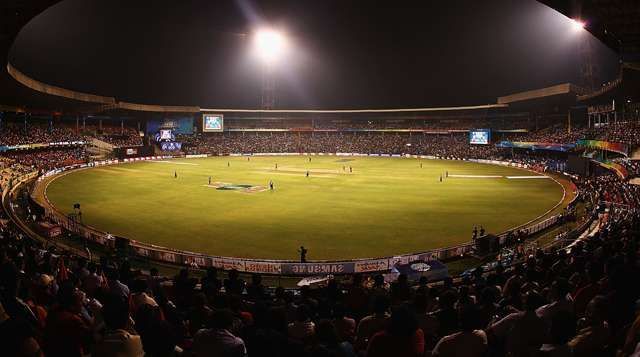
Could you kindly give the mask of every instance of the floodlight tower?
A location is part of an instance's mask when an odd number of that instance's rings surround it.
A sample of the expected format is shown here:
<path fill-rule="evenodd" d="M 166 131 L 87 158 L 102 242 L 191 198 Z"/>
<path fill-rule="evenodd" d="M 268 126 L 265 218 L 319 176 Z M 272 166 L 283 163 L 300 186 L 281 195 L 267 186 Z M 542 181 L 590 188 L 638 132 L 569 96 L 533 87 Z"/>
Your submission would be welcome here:
<path fill-rule="evenodd" d="M 580 1 L 572 0 L 570 4 L 571 8 L 570 10 L 572 15 L 571 23 L 573 30 L 578 37 L 578 49 L 580 57 L 580 72 L 582 83 L 580 84 L 590 92 L 595 91 L 595 81 L 594 77 L 595 73 L 595 68 L 593 56 L 593 51 L 591 41 L 585 28 L 587 24 L 582 16 L 582 2 Z"/>
<path fill-rule="evenodd" d="M 275 108 L 275 104 L 276 100 L 275 95 L 276 90 L 275 83 L 272 66 L 268 64 L 264 64 L 262 71 L 262 79 L 261 102 L 261 108 L 265 110 L 271 110 Z"/>
<path fill-rule="evenodd" d="M 276 97 L 276 86 L 274 72 L 274 66 L 284 52 L 286 45 L 285 37 L 278 31 L 271 29 L 261 29 L 255 33 L 255 48 L 262 63 L 262 81 L 261 108 L 267 110 L 275 109 Z"/>
<path fill-rule="evenodd" d="M 595 67 L 593 57 L 593 51 L 590 39 L 585 30 L 586 23 L 578 19 L 572 19 L 572 27 L 579 37 L 578 40 L 578 47 L 580 58 L 580 73 L 582 81 L 582 85 L 590 92 L 595 91 L 595 81 L 594 77 Z"/>

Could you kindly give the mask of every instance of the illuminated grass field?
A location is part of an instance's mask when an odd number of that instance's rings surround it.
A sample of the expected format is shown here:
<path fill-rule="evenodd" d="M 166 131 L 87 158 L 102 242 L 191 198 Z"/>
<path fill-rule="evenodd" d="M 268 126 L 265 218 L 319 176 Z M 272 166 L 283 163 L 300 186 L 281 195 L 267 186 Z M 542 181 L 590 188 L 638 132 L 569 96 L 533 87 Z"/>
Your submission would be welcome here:
<path fill-rule="evenodd" d="M 64 213 L 69 213 L 76 202 L 81 204 L 84 223 L 112 234 L 167 247 L 224 256 L 281 259 L 297 259 L 297 247 L 303 245 L 309 249 L 308 259 L 332 259 L 378 257 L 450 246 L 469 241 L 473 225 L 483 225 L 488 232 L 498 233 L 540 216 L 559 202 L 563 195 L 563 188 L 551 179 L 509 179 L 505 176 L 532 176 L 531 172 L 513 168 L 458 161 L 334 156 L 312 157 L 292 156 L 283 157 L 227 157 L 173 160 L 162 162 L 144 162 L 80 170 L 61 176 L 50 183 L 47 190 L 48 199 Z M 450 175 L 501 176 L 495 177 L 452 177 L 439 179 L 447 170 Z M 275 190 L 268 190 L 268 181 L 273 180 Z"/>

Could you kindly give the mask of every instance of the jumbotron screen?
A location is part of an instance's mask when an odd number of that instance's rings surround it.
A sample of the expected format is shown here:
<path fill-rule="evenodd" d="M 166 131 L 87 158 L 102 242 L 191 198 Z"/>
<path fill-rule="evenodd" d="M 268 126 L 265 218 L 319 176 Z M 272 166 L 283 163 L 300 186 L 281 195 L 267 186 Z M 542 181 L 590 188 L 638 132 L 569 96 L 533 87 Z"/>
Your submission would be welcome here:
<path fill-rule="evenodd" d="M 171 130 L 160 130 L 160 140 L 165 141 L 165 140 L 170 141 L 172 138 L 172 134 Z"/>
<path fill-rule="evenodd" d="M 219 132 L 223 131 L 223 114 L 203 114 L 203 132 Z"/>
<path fill-rule="evenodd" d="M 469 131 L 469 143 L 471 144 L 484 145 L 488 145 L 490 142 L 491 137 L 491 133 L 489 129 L 474 129 Z"/>

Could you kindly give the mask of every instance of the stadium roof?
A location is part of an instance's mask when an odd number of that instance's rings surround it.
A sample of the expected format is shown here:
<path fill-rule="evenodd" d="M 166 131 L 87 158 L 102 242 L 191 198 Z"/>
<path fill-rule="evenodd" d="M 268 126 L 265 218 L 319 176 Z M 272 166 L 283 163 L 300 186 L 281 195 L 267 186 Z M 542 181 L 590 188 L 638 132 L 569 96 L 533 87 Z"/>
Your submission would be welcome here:
<path fill-rule="evenodd" d="M 66 88 L 79 88 L 75 86 L 69 86 L 45 76 L 32 75 L 30 70 L 26 76 L 20 76 L 21 72 L 15 68 L 7 66 L 12 75 L 0 70 L 0 103 L 14 108 L 34 110 L 32 108 L 62 112 L 91 113 L 106 111 L 116 112 L 121 111 L 183 112 L 195 112 L 199 110 L 198 104 L 209 107 L 208 101 L 196 101 L 189 106 L 141 104 L 135 102 L 150 103 L 147 101 L 126 100 L 131 97 L 125 95 L 123 100 L 113 94 L 106 92 L 89 90 L 94 82 L 87 86 L 81 85 L 84 91 L 67 90 Z M 7 64 L 9 49 L 22 29 L 38 15 L 49 15 L 48 8 L 59 8 L 63 5 L 70 6 L 84 5 L 85 1 L 35 0 L 7 0 L 0 5 L 0 55 Z M 451 106 L 440 107 L 436 105 L 422 108 L 404 108 L 409 111 L 417 111 L 464 110 L 475 107 L 484 108 L 484 105 L 467 107 Z M 231 95 L 243 95 L 230 88 L 225 90 Z M 499 78 L 504 74 L 492 74 L 497 78 L 491 82 L 500 82 Z M 460 83 L 460 88 L 467 87 L 474 84 L 469 83 L 465 84 Z M 482 83 L 482 81 L 474 78 L 467 81 Z M 56 51 L 43 51 L 47 53 L 56 56 Z M 85 78 L 81 76 L 73 83 L 78 83 Z M 90 62 L 87 58 L 77 63 Z M 433 85 L 428 81 L 424 81 L 426 86 Z M 382 108 L 395 106 L 382 104 Z M 552 1 L 540 1 L 549 5 Z M 189 62 L 177 61 L 182 65 Z M 415 97 L 415 91 L 408 92 Z M 397 91 L 400 86 L 395 86 L 394 91 Z M 89 54 L 77 54 L 81 57 Z M 400 60 L 402 56 L 397 56 L 396 60 Z M 123 82 L 111 79 L 107 78 L 114 82 Z M 170 61 L 178 58 L 169 57 Z M 511 76 L 511 72 L 503 75 Z M 192 82 L 199 80 L 194 77 Z M 487 86 L 484 82 L 480 87 Z M 126 88 L 129 83 L 124 83 Z M 500 41 L 490 41 L 494 43 Z"/>
<path fill-rule="evenodd" d="M 640 68 L 634 65 L 626 64 L 622 66 L 622 68 L 618 77 L 606 83 L 596 91 L 578 96 L 578 101 L 588 104 L 600 104 L 604 102 L 609 102 L 613 100 L 628 102 L 636 102 L 640 101 L 639 92 L 640 94 Z"/>
<path fill-rule="evenodd" d="M 585 89 L 569 83 L 566 83 L 548 87 L 526 91 L 498 97 L 497 103 L 502 104 L 506 104 L 523 101 L 533 100 L 552 96 L 565 95 L 576 96 L 585 93 Z"/>

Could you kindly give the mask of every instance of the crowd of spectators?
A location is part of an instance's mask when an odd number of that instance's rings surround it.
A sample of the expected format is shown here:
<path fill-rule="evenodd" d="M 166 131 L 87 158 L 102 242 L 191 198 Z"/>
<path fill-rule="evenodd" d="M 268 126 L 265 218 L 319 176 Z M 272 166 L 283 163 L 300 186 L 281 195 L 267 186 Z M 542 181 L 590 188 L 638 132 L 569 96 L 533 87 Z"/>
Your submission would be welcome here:
<path fill-rule="evenodd" d="M 587 192 L 595 192 L 597 200 L 633 208 L 640 207 L 640 185 L 632 184 L 624 180 L 622 180 L 612 172 L 608 171 L 604 174 L 600 174 L 594 178 L 585 179 L 581 184 Z"/>
<path fill-rule="evenodd" d="M 139 135 L 136 130 L 132 130 L 124 133 L 114 134 L 106 134 L 98 135 L 97 138 L 110 144 L 116 147 L 143 146 L 143 139 Z"/>
<path fill-rule="evenodd" d="M 135 128 L 122 125 L 104 125 L 100 126 L 94 125 L 86 125 L 83 130 L 83 133 L 88 136 L 93 137 L 106 142 L 116 147 L 135 146 L 143 146 L 143 141 L 139 131 Z"/>
<path fill-rule="evenodd" d="M 409 118 L 405 119 L 395 118 L 386 118 L 364 117 L 356 119 L 340 118 L 342 119 L 321 118 L 280 119 L 274 118 L 247 119 L 225 118 L 225 127 L 232 129 L 284 129 L 293 128 L 309 130 L 340 130 L 345 131 L 356 130 L 408 129 L 442 131 L 455 130 L 465 130 L 481 128 L 506 129 L 529 129 L 534 126 L 534 121 L 527 115 L 516 115 L 497 115 L 490 118 L 471 115 L 445 116 L 431 116 L 427 118 Z M 539 124 L 544 125 L 551 122 L 539 118 Z"/>
<path fill-rule="evenodd" d="M 68 255 L 26 238 L 15 228 L 4 226 L 0 229 L 0 339 L 5 352 L 12 356 L 224 356 L 552 356 L 639 356 L 640 316 L 636 310 L 640 285 L 633 283 L 638 275 L 638 245 L 640 237 L 639 192 L 612 174 L 577 181 L 582 194 L 599 202 L 608 202 L 608 211 L 600 210 L 600 230 L 592 237 L 579 241 L 569 248 L 556 251 L 535 250 L 522 261 L 510 267 L 500 266 L 490 273 L 478 269 L 458 282 L 448 279 L 442 284 L 430 284 L 425 280 L 411 285 L 403 274 L 390 285 L 379 275 L 353 275 L 339 280 L 331 278 L 325 285 L 291 290 L 264 286 L 260 275 L 253 275 L 247 282 L 232 269 L 223 280 L 219 271 L 210 268 L 200 277 L 186 268 L 173 278 L 160 277 L 157 271 L 143 272 L 131 268 L 127 260 L 102 259 L 98 262 Z"/>
<path fill-rule="evenodd" d="M 48 143 L 61 142 L 80 141 L 85 140 L 85 137 L 74 130 L 66 127 L 56 127 L 50 128 L 45 124 L 29 124 L 25 129 L 25 125 L 9 124 L 4 124 L 0 129 L 0 146 L 7 146 L 40 143 Z"/>
<path fill-rule="evenodd" d="M 577 140 L 592 137 L 595 133 L 590 129 L 582 127 L 574 128 L 570 131 L 566 128 L 562 126 L 553 126 L 534 132 L 529 133 L 524 137 L 522 141 L 547 143 L 568 144 L 575 143 Z"/>
<path fill-rule="evenodd" d="M 638 162 L 638 160 L 620 159 L 622 160 L 615 160 L 619 163 L 623 166 L 624 166 L 627 171 L 629 175 L 629 178 L 633 178 L 640 177 L 640 162 Z"/>
<path fill-rule="evenodd" d="M 404 153 L 415 154 L 420 153 L 443 156 L 447 154 L 452 156 L 456 150 L 475 150 L 467 144 L 467 136 L 463 134 L 430 135 L 420 134 L 376 133 L 273 133 L 232 133 L 221 134 L 199 134 L 180 138 L 187 153 L 210 153 L 214 154 L 237 153 L 286 152 L 354 152 L 388 154 L 400 154 Z"/>
<path fill-rule="evenodd" d="M 26 126 L 15 123 L 5 123 L 0 128 L 0 146 L 9 146 L 29 144 L 57 143 L 61 142 L 88 141 L 92 136 L 116 146 L 137 146 L 142 145 L 142 140 L 137 129 L 125 126 L 109 126 L 105 125 L 100 128 L 94 125 L 88 125 L 82 128 L 77 128 L 73 126 L 62 125 L 50 126 L 46 123 L 30 123 Z"/>
<path fill-rule="evenodd" d="M 4 157 L 10 161 L 12 165 L 17 165 L 28 168 L 31 171 L 45 171 L 60 167 L 87 162 L 90 158 L 85 146 L 78 146 L 80 147 L 51 149 L 43 150 L 33 150 L 13 151 L 5 153 Z"/>
<path fill-rule="evenodd" d="M 640 143 L 640 125 L 636 122 L 632 122 L 628 123 L 624 123 L 616 125 L 612 125 L 602 130 L 597 130 L 595 133 L 595 138 L 605 141 L 623 143 L 628 144 L 632 148 L 637 147 Z"/>
<path fill-rule="evenodd" d="M 174 277 L 161 277 L 155 268 L 148 272 L 133 269 L 127 259 L 104 258 L 93 262 L 30 239 L 0 215 L 0 345 L 7 356 L 329 356 L 333 357 L 422 356 L 640 356 L 640 315 L 636 309 L 640 296 L 638 253 L 640 234 L 640 189 L 609 173 L 575 181 L 584 200 L 596 203 L 592 213 L 598 215 L 599 229 L 590 237 L 561 250 L 536 250 L 511 267 L 499 265 L 489 273 L 478 269 L 460 279 L 431 284 L 423 278 L 414 285 L 402 274 L 390 285 L 381 275 L 355 275 L 329 280 L 325 285 L 292 289 L 265 286 L 260 275 L 241 277 L 236 271 L 220 272 L 210 267 L 203 275 L 185 268 Z M 363 152 L 393 154 L 424 154 L 447 157 L 508 158 L 533 166 L 556 167 L 563 162 L 549 154 L 499 149 L 493 146 L 469 145 L 467 134 L 425 135 L 358 133 L 295 134 L 289 133 L 229 133 L 181 137 L 189 153 L 270 152 Z M 5 155 L 3 167 L 23 167 L 42 170 L 89 159 L 83 147 L 69 149 L 15 152 Z M 564 140 L 560 133 L 537 134 L 539 139 Z"/>
<path fill-rule="evenodd" d="M 276 133 L 232 133 L 221 134 L 198 134 L 179 138 L 183 143 L 183 149 L 188 154 L 266 153 L 275 152 L 351 152 L 381 154 L 403 154 L 430 155 L 440 157 L 465 158 L 505 158 L 512 151 L 495 147 L 495 145 L 472 145 L 468 143 L 468 135 L 464 133 L 434 134 L 380 133 Z"/>

